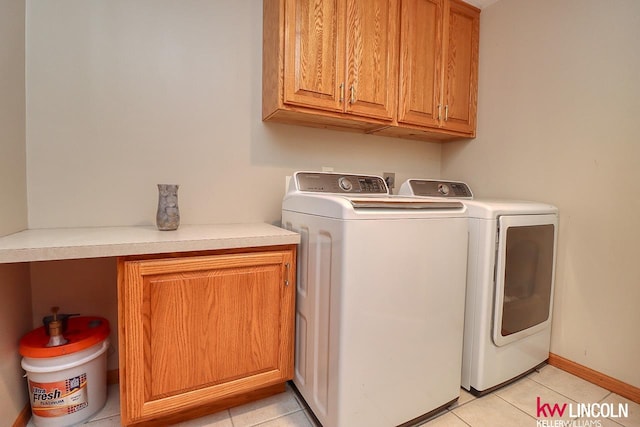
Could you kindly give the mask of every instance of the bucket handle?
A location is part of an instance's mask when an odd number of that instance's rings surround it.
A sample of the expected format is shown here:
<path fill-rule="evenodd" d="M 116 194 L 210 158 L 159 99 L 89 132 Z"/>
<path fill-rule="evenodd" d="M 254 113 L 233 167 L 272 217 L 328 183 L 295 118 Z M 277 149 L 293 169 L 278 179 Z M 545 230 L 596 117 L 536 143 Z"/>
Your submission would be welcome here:
<path fill-rule="evenodd" d="M 79 360 L 74 361 L 63 365 L 55 366 L 55 370 L 50 367 L 46 367 L 30 366 L 28 370 L 25 366 L 25 360 L 22 361 L 22 367 L 28 372 L 41 373 L 45 373 L 55 371 L 59 371 L 72 368 L 89 362 L 93 360 L 101 355 L 108 349 L 110 344 L 108 339 L 105 339 L 102 344 L 102 348 L 96 352 L 85 357 Z M 27 375 L 25 373 L 25 378 Z"/>

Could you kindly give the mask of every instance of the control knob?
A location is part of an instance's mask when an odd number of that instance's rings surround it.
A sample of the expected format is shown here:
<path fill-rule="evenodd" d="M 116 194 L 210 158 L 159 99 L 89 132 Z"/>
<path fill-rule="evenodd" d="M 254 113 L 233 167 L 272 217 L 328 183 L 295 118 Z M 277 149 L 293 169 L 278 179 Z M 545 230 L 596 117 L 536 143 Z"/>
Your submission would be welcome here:
<path fill-rule="evenodd" d="M 449 194 L 450 190 L 448 185 L 444 183 L 439 183 L 438 186 L 438 192 L 443 195 L 446 196 Z"/>
<path fill-rule="evenodd" d="M 352 190 L 353 189 L 353 185 L 351 181 L 346 177 L 340 177 L 338 181 L 339 187 L 344 191 L 348 192 Z"/>

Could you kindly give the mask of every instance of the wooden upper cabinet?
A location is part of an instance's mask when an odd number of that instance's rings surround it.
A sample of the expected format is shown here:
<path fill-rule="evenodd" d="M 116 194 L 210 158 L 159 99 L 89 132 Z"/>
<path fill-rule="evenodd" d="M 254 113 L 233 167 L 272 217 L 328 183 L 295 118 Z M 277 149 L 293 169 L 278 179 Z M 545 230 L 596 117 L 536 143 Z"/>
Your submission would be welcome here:
<path fill-rule="evenodd" d="M 396 106 L 398 6 L 397 0 L 347 0 L 347 54 L 346 111 L 364 116 L 390 120 L 394 117 Z"/>
<path fill-rule="evenodd" d="M 284 103 L 341 112 L 344 110 L 342 98 L 344 81 L 345 42 L 344 38 L 345 8 L 342 0 L 286 0 L 285 11 L 284 82 Z"/>
<path fill-rule="evenodd" d="M 400 77 L 399 84 L 400 88 L 398 122 L 422 126 L 439 127 L 443 107 L 441 103 L 442 85 L 442 48 L 443 26 L 443 0 L 402 0 L 401 7 L 400 55 Z"/>
<path fill-rule="evenodd" d="M 446 130 L 475 136 L 477 98 L 478 47 L 479 39 L 479 10 L 458 0 L 401 0 L 400 59 L 400 88 L 398 122 L 413 125 Z"/>
<path fill-rule="evenodd" d="M 446 106 L 444 127 L 451 130 L 468 133 L 475 135 L 477 110 L 479 26 L 480 13 L 477 9 L 463 2 L 456 0 L 449 0 L 445 37 L 446 42 L 445 55 L 444 94 L 442 103 Z"/>
<path fill-rule="evenodd" d="M 475 137 L 479 27 L 480 10 L 457 0 L 263 0 L 263 120 L 427 140 L 446 140 Z"/>

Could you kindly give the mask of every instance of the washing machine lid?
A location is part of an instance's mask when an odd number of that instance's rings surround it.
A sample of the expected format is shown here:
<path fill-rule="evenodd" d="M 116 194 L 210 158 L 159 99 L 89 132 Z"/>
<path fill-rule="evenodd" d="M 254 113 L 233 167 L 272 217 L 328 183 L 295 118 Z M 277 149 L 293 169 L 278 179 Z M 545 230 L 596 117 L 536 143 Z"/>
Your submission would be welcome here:
<path fill-rule="evenodd" d="M 390 195 L 384 198 L 378 197 L 372 197 L 348 198 L 354 209 L 407 209 L 424 210 L 447 209 L 455 209 L 462 208 L 462 203 L 453 201 L 418 200 L 415 198 L 410 198 L 406 197 Z"/>
<path fill-rule="evenodd" d="M 377 219 L 383 217 L 405 218 L 431 216 L 464 216 L 466 209 L 461 202 L 454 200 L 430 199 L 389 195 L 386 184 L 383 179 L 377 176 L 318 172 L 296 172 L 290 181 L 289 190 L 283 199 L 282 210 L 341 219 Z"/>
<path fill-rule="evenodd" d="M 389 195 L 385 197 L 367 197 L 359 196 L 353 197 L 336 194 L 322 194 L 318 193 L 312 194 L 295 193 L 289 194 L 283 199 L 282 210 L 331 218 L 342 219 L 418 218 L 431 217 L 451 217 L 455 216 L 466 217 L 466 207 L 458 201 L 440 201 Z"/>

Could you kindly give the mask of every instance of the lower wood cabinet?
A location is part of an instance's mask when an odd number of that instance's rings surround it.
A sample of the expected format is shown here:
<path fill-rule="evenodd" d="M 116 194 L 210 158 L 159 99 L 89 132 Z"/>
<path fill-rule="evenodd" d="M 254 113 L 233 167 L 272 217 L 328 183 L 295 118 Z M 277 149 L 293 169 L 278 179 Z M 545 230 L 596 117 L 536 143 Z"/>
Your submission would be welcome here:
<path fill-rule="evenodd" d="M 285 382 L 293 377 L 293 352 L 295 300 L 295 263 L 296 249 L 294 245 L 242 251 L 238 250 L 187 256 L 178 254 L 173 257 L 148 259 L 127 257 L 118 259 L 118 281 L 121 419 L 124 425 L 174 419 L 192 411 L 213 412 L 282 390 Z"/>

